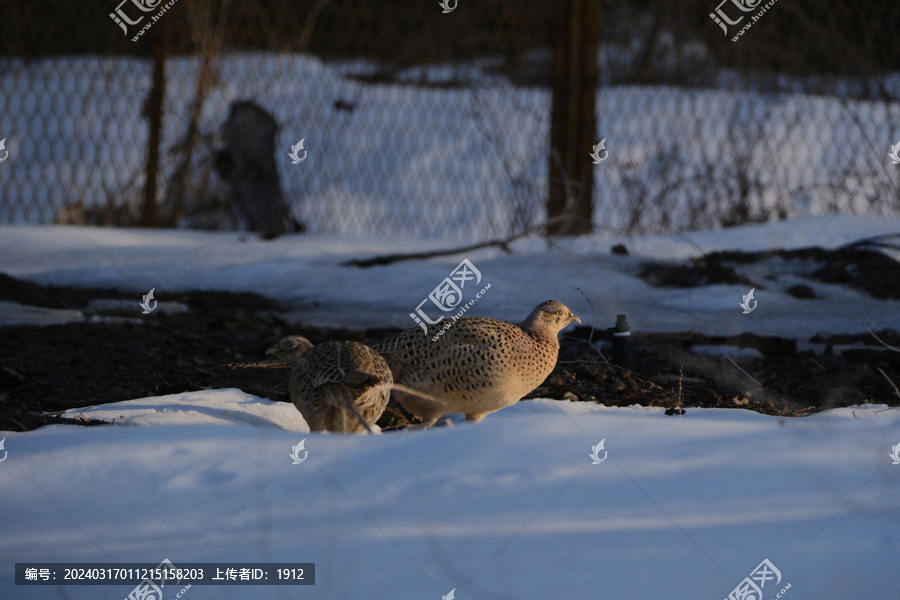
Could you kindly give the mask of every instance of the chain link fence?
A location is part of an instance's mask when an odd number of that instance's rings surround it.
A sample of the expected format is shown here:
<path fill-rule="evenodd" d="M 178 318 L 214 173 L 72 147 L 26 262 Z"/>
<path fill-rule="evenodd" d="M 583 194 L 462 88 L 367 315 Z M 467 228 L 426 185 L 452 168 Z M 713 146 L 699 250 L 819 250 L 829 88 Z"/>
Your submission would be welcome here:
<path fill-rule="evenodd" d="M 231 103 L 248 99 L 271 114 L 279 126 L 273 160 L 294 227 L 308 232 L 479 240 L 516 233 L 546 221 L 550 167 L 550 82 L 556 48 L 567 40 L 554 39 L 552 7 L 546 1 L 457 0 L 423 2 L 342 0 L 276 1 L 148 0 L 17 3 L 0 1 L 0 48 L 0 136 L 9 155 L 0 165 L 0 223 L 58 223 L 227 229 L 244 227 L 229 205 L 230 190 L 216 169 Z M 872 215 L 900 215 L 900 182 L 889 154 L 900 137 L 900 50 L 895 42 L 900 24 L 900 7 L 886 0 L 851 6 L 752 0 L 633 0 L 601 4 L 595 137 L 609 153 L 594 168 L 592 226 L 620 232 L 663 232 L 722 226 L 837 210 Z M 290 156 L 302 139 L 301 162 Z M 147 187 L 148 171 L 157 188 Z"/>

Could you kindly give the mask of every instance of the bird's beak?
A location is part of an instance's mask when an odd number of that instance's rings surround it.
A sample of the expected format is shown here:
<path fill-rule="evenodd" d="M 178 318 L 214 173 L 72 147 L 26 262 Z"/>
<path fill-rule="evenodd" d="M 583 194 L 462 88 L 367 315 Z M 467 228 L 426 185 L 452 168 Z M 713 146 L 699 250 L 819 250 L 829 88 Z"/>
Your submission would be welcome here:
<path fill-rule="evenodd" d="M 270 355 L 274 354 L 278 352 L 278 346 L 274 346 L 269 348 L 265 351 L 265 355 Z"/>
<path fill-rule="evenodd" d="M 581 323 L 582 323 L 581 319 L 579 318 L 575 315 L 570 313 L 570 315 L 568 321 L 569 323 L 576 322 L 580 324 Z"/>

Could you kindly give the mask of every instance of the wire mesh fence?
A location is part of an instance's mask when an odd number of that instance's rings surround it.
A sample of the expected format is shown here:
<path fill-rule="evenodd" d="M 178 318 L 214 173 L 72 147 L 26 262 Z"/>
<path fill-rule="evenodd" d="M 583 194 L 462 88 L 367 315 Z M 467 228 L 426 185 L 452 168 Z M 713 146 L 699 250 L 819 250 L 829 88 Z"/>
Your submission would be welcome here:
<path fill-rule="evenodd" d="M 231 205 L 232 192 L 219 165 L 225 143 L 223 128 L 233 103 L 247 99 L 271 114 L 278 126 L 273 157 L 278 182 L 294 231 L 477 240 L 518 232 L 545 221 L 550 180 L 550 74 L 562 40 L 554 39 L 552 7 L 538 0 L 421 2 L 342 0 L 235 2 L 226 1 L 88 0 L 77 5 L 53 0 L 39 4 L 0 2 L 5 20 L 0 26 L 0 136 L 9 155 L 0 166 L 0 222 L 170 226 L 221 229 L 247 227 Z M 827 211 L 880 215 L 900 213 L 897 172 L 888 155 L 900 134 L 900 52 L 894 43 L 900 9 L 884 0 L 859 7 L 735 0 L 634 1 L 601 5 L 594 141 L 606 140 L 603 161 L 593 167 L 592 226 L 623 232 L 671 231 L 731 225 Z"/>

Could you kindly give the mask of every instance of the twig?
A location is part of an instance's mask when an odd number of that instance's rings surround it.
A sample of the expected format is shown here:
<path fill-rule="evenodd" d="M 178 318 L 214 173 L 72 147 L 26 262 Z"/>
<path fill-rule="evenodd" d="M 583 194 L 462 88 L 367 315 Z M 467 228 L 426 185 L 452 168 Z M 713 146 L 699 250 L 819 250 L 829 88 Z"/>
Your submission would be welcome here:
<path fill-rule="evenodd" d="M 369 434 L 375 434 L 369 425 L 364 419 L 361 414 L 353 403 L 349 402 L 344 405 L 352 411 L 359 421 L 365 428 Z"/>
<path fill-rule="evenodd" d="M 296 53 L 300 53 L 306 50 L 312 35 L 317 19 L 324 8 L 329 4 L 331 0 L 319 0 L 312 8 L 308 14 L 300 36 L 293 50 Z"/>
<path fill-rule="evenodd" d="M 577 200 L 572 192 L 571 185 L 568 175 L 564 167 L 561 156 L 557 150 L 551 148 L 551 155 L 555 162 L 559 171 L 563 183 L 566 196 L 566 204 L 563 210 L 563 214 L 559 218 L 563 218 L 567 221 L 558 233 L 563 236 L 570 228 L 576 216 L 575 212 Z M 544 226 L 550 225 L 549 220 Z"/>
<path fill-rule="evenodd" d="M 578 287 L 572 287 L 578 291 L 579 291 L 588 303 L 591 308 L 592 316 L 592 321 L 591 330 L 588 341 L 590 345 L 601 357 L 609 366 L 609 361 L 593 343 L 593 335 L 595 331 L 596 318 L 594 305 L 590 298 Z"/>
<path fill-rule="evenodd" d="M 900 391 L 894 383 L 885 373 L 879 366 L 875 368 L 881 373 L 891 386 L 899 399 L 900 397 Z"/>
<path fill-rule="evenodd" d="M 205 2 L 200 4 L 199 9 L 191 12 L 191 31 L 200 51 L 200 65 L 195 85 L 193 102 L 190 107 L 187 128 L 182 139 L 177 144 L 181 151 L 181 161 L 175 169 L 168 190 L 172 197 L 171 218 L 173 226 L 177 226 L 185 211 L 185 200 L 194 152 L 201 137 L 199 122 L 211 89 L 218 85 L 219 74 L 217 68 L 212 65 L 215 57 L 221 53 L 224 25 L 228 11 L 228 1 L 220 3 Z"/>
<path fill-rule="evenodd" d="M 882 340 L 867 326 L 866 328 L 869 333 L 880 343 L 889 349 L 894 351 L 900 353 L 900 349 L 898 349 L 888 344 Z"/>
<path fill-rule="evenodd" d="M 740 371 L 748 377 L 754 382 L 761 387 L 764 387 L 762 383 L 761 383 L 753 377 L 743 369 L 733 360 L 722 351 L 720 349 L 720 353 L 729 361 Z"/>

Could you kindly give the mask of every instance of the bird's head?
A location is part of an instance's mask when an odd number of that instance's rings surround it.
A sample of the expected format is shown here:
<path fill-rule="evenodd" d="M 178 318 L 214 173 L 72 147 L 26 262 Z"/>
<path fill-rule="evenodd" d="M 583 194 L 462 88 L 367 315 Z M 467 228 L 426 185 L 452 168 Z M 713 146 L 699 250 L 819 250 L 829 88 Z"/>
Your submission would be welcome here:
<path fill-rule="evenodd" d="M 267 349 L 265 355 L 272 355 L 287 362 L 292 362 L 292 360 L 298 357 L 314 346 L 306 337 L 293 335 L 282 338 L 277 344 Z"/>
<path fill-rule="evenodd" d="M 548 300 L 537 306 L 526 319 L 522 326 L 538 327 L 544 330 L 551 332 L 554 336 L 572 322 L 581 323 L 580 319 L 572 313 L 570 309 L 560 302 L 552 300 Z"/>

